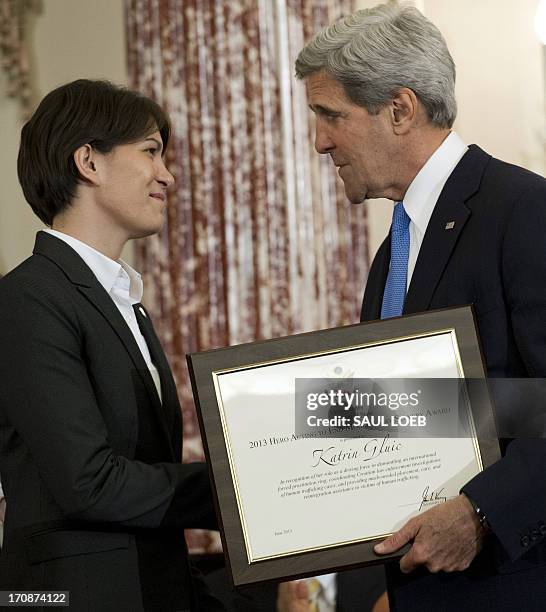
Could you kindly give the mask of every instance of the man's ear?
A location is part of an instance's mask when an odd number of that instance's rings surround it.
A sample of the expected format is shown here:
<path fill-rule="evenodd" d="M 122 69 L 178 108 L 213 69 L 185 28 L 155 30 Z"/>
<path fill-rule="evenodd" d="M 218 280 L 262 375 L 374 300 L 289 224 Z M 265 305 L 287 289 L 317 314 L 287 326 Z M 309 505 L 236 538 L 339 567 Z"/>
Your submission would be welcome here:
<path fill-rule="evenodd" d="M 390 106 L 393 131 L 398 135 L 402 135 L 408 132 L 414 123 L 417 117 L 418 106 L 419 102 L 415 93 L 410 88 L 401 88 L 395 93 Z"/>
<path fill-rule="evenodd" d="M 73 155 L 74 161 L 82 179 L 92 184 L 98 184 L 99 176 L 98 178 L 97 153 L 88 143 L 78 148 Z"/>

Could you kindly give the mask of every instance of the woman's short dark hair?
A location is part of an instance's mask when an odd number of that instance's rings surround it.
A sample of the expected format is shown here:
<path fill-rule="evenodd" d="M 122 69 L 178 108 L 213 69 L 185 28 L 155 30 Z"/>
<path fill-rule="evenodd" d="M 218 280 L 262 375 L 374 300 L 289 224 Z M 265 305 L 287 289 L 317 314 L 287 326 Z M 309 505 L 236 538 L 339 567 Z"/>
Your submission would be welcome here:
<path fill-rule="evenodd" d="M 117 145 L 135 142 L 156 131 L 160 132 L 165 150 L 170 134 L 170 124 L 167 114 L 152 100 L 139 93 L 106 81 L 80 79 L 59 87 L 49 93 L 41 102 L 31 118 L 23 127 L 17 165 L 19 179 L 25 197 L 35 213 L 45 224 L 51 225 L 54 217 L 68 207 L 75 196 L 78 183 L 82 180 L 73 157 L 74 152 L 81 146 L 88 144 L 101 153 L 108 153 Z"/>

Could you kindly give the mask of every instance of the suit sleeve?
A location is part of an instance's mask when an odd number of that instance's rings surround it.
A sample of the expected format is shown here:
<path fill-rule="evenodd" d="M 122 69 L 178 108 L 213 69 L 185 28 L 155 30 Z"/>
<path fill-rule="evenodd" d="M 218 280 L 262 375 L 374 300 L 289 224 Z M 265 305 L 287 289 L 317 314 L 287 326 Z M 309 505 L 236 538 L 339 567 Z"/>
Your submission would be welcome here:
<path fill-rule="evenodd" d="M 543 541 L 546 535 L 546 441 L 536 412 L 525 401 L 509 407 L 516 421 L 528 426 L 530 419 L 537 419 L 533 439 L 515 439 L 508 445 L 505 457 L 466 484 L 462 490 L 484 510 L 493 532 L 510 560 L 514 561 Z M 540 178 L 515 205 L 507 226 L 502 247 L 502 269 L 505 298 L 510 314 L 511 330 L 508 330 L 509 341 L 514 343 L 524 364 L 528 377 L 546 379 L 546 182 Z M 540 401 L 539 412 L 546 413 L 546 391 Z M 535 381 L 536 386 L 544 388 L 544 381 Z"/>
<path fill-rule="evenodd" d="M 35 279 L 27 275 L 24 283 L 2 279 L 0 296 L 0 344 L 2 351 L 0 366 L 0 405 L 11 432 L 22 439 L 25 450 L 38 470 L 45 487 L 52 496 L 66 518 L 88 521 L 106 522 L 133 527 L 177 526 L 182 527 L 206 527 L 214 522 L 210 486 L 204 464 L 145 463 L 129 459 L 114 452 L 108 441 L 108 433 L 87 372 L 79 319 L 69 299 L 50 288 L 44 279 Z M 177 513 L 170 512 L 166 521 L 167 509 L 176 507 Z"/>

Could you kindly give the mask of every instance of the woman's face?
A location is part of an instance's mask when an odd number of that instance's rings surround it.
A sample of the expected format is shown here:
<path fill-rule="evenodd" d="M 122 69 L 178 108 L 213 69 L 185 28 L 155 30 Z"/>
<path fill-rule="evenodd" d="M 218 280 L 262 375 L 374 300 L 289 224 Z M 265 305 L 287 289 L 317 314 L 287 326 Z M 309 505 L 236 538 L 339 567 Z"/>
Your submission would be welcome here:
<path fill-rule="evenodd" d="M 174 179 L 166 167 L 162 156 L 163 145 L 160 133 L 156 131 L 143 139 L 133 143 L 118 145 L 110 153 L 98 156 L 97 161 L 100 178 L 100 184 L 97 195 L 99 205 L 102 209 L 102 217 L 112 224 L 110 230 L 118 230 L 124 236 L 125 240 L 144 237 L 159 232 L 164 224 L 166 204 L 166 191 L 174 183 Z"/>

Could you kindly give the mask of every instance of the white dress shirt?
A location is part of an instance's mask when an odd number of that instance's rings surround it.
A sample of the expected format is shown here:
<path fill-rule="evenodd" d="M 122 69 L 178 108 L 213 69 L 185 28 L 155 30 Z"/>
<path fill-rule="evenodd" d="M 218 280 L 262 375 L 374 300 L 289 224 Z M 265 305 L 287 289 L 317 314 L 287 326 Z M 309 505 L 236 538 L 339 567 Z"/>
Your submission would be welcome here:
<path fill-rule="evenodd" d="M 421 245 L 431 216 L 437 201 L 444 186 L 455 167 L 466 152 L 468 148 L 458 135 L 452 131 L 423 166 L 410 185 L 403 200 L 404 208 L 410 218 L 409 230 L 410 240 L 407 279 L 407 289 L 409 286 Z"/>
<path fill-rule="evenodd" d="M 152 361 L 148 346 L 141 332 L 132 306 L 141 301 L 143 293 L 143 284 L 140 274 L 122 260 L 115 261 L 86 244 L 64 233 L 50 229 L 45 229 L 44 231 L 62 240 L 77 252 L 94 274 L 111 298 L 123 317 L 130 329 L 150 371 L 160 399 L 162 399 L 160 377 L 156 367 Z"/>

